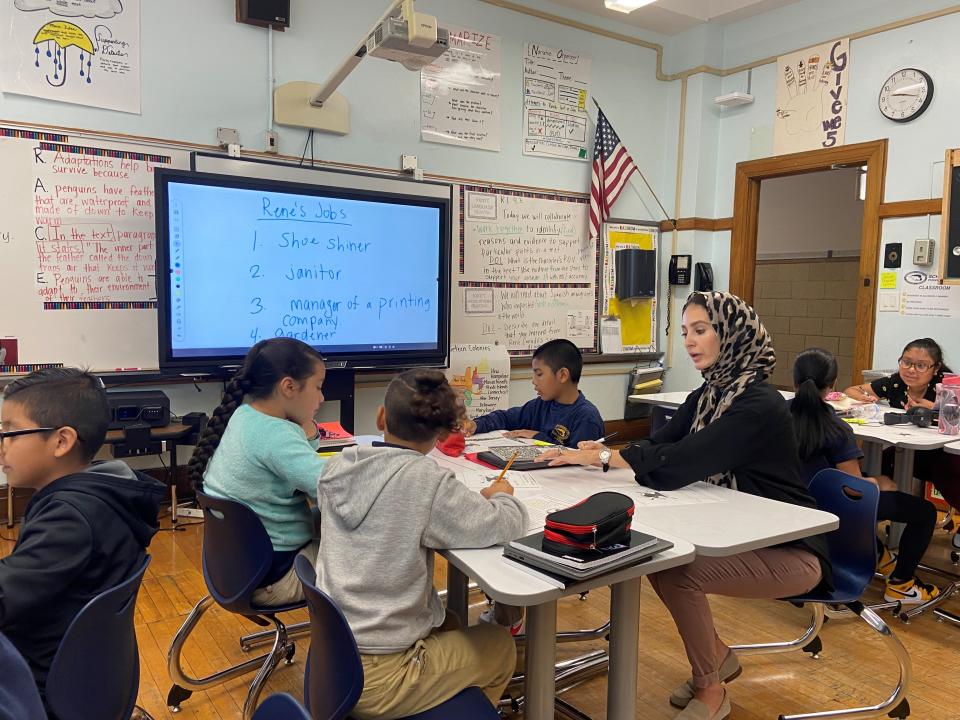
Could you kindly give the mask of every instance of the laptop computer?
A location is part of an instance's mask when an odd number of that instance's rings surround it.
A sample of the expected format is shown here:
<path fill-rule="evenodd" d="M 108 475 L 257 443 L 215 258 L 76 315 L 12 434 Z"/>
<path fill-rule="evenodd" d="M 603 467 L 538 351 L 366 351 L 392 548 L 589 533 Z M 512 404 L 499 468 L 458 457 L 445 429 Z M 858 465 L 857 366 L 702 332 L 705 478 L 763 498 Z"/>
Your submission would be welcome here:
<path fill-rule="evenodd" d="M 673 547 L 673 543 L 635 530 L 630 530 L 630 543 L 605 549 L 604 553 L 592 558 L 586 555 L 567 555 L 559 556 L 541 550 L 543 532 L 535 533 L 511 542 L 504 547 L 503 553 L 504 557 L 550 573 L 578 580 L 585 579 L 623 567 L 644 561 L 663 551 Z"/>

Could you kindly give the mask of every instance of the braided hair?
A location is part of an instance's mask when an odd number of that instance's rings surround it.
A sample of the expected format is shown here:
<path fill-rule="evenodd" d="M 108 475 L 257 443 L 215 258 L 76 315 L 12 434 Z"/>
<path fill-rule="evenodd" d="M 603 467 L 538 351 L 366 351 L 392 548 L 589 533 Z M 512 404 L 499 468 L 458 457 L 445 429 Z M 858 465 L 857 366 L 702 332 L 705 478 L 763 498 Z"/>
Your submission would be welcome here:
<path fill-rule="evenodd" d="M 321 354 L 312 347 L 296 339 L 280 337 L 260 341 L 250 349 L 241 367 L 225 386 L 221 402 L 214 411 L 200 439 L 188 464 L 188 476 L 195 488 L 202 490 L 203 476 L 208 464 L 219 444 L 231 417 L 238 407 L 243 404 L 245 397 L 256 400 L 269 397 L 282 379 L 288 376 L 298 382 L 304 381 L 316 372 L 318 363 L 324 362 Z"/>

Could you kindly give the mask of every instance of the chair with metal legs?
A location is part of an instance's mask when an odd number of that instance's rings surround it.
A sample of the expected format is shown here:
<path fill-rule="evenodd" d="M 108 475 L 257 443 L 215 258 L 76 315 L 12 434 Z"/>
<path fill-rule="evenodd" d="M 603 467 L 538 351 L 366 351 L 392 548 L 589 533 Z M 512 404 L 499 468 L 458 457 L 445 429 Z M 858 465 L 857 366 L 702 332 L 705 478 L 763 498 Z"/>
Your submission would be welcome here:
<path fill-rule="evenodd" d="M 888 649 L 895 658 L 899 668 L 899 681 L 887 699 L 870 706 L 839 710 L 788 715 L 780 715 L 780 720 L 812 720 L 816 718 L 870 718 L 888 715 L 899 720 L 909 717 L 910 709 L 906 697 L 912 677 L 912 665 L 907 651 L 879 615 L 861 602 L 860 598 L 874 576 L 876 560 L 875 531 L 879 491 L 876 485 L 864 479 L 851 476 L 834 469 L 824 469 L 811 480 L 809 488 L 820 510 L 836 514 L 840 519 L 839 529 L 826 534 L 834 576 L 834 589 L 829 591 L 816 589 L 802 596 L 787 598 L 791 602 L 811 605 L 814 612 L 812 625 L 800 639 L 791 642 L 733 646 L 734 650 L 740 655 L 791 651 L 816 642 L 819 651 L 818 635 L 824 619 L 824 607 L 828 605 L 842 605 L 854 613 L 882 638 Z"/>
<path fill-rule="evenodd" d="M 168 694 L 167 704 L 172 712 L 178 712 L 182 702 L 194 693 L 257 670 L 244 704 L 242 718 L 248 720 L 252 717 L 259 695 L 271 674 L 282 660 L 288 665 L 293 663 L 295 648 L 292 638 L 293 632 L 278 618 L 277 614 L 306 607 L 304 601 L 278 606 L 261 606 L 253 603 L 252 596 L 269 570 L 273 557 L 272 544 L 258 516 L 244 504 L 235 501 L 216 498 L 197 492 L 197 498 L 204 514 L 204 534 L 202 554 L 203 575 L 209 594 L 199 601 L 173 639 L 168 654 L 168 672 L 173 684 Z M 187 639 L 204 614 L 215 603 L 229 611 L 243 616 L 261 626 L 274 626 L 262 636 L 273 642 L 269 652 L 203 678 L 193 678 L 182 668 L 182 652 Z M 308 633 L 308 622 L 298 626 Z"/>

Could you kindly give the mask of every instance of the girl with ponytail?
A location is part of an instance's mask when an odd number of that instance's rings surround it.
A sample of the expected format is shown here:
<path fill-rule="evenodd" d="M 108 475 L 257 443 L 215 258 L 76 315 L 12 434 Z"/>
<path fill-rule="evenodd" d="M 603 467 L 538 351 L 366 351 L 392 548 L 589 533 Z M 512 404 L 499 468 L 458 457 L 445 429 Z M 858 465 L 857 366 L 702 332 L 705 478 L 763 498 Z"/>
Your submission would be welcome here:
<path fill-rule="evenodd" d="M 292 338 L 273 338 L 259 342 L 250 349 L 241 368 L 226 385 L 222 401 L 214 411 L 188 465 L 189 476 L 196 488 L 214 497 L 239 501 L 251 508 L 260 517 L 274 548 L 274 561 L 260 588 L 253 595 L 254 602 L 264 605 L 280 605 L 300 600 L 304 596 L 292 565 L 298 552 L 315 561 L 319 544 L 308 496 L 316 499 L 317 483 L 325 462 L 316 452 L 320 434 L 313 418 L 323 400 L 322 387 L 326 372 L 321 354 L 309 345 Z"/>
<path fill-rule="evenodd" d="M 796 394 L 790 405 L 804 479 L 809 482 L 819 470 L 833 467 L 856 477 L 862 477 L 859 461 L 863 454 L 857 445 L 852 431 L 823 399 L 833 389 L 838 375 L 837 361 L 830 352 L 817 348 L 810 348 L 797 355 L 793 370 Z M 887 577 L 885 600 L 915 605 L 929 600 L 940 594 L 939 588 L 916 579 L 915 571 L 932 537 L 937 517 L 936 509 L 929 501 L 903 492 L 883 489 L 895 487 L 889 479 L 883 476 L 879 479 L 865 478 L 881 488 L 877 519 L 906 523 L 898 554 L 889 552 L 878 539 L 878 571 Z"/>

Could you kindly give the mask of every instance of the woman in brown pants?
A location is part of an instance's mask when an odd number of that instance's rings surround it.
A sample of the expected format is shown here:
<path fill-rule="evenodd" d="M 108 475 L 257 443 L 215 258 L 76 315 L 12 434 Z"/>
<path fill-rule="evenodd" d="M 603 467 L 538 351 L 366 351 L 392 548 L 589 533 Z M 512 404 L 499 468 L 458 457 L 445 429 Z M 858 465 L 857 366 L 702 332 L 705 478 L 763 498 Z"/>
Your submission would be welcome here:
<path fill-rule="evenodd" d="M 564 452 L 555 457 L 554 464 L 602 464 L 633 469 L 639 484 L 658 489 L 674 489 L 702 480 L 752 494 L 807 507 L 817 507 L 800 477 L 798 454 L 790 416 L 782 396 L 766 382 L 776 361 L 769 335 L 752 308 L 735 295 L 718 292 L 696 292 L 689 297 L 683 311 L 682 330 L 688 355 L 704 377 L 704 384 L 687 398 L 668 424 L 649 439 L 614 452 L 597 443 L 581 443 L 578 450 Z M 677 720 L 722 720 L 730 715 L 730 702 L 722 682 L 731 680 L 741 673 L 736 655 L 718 637 L 706 595 L 713 594 L 747 598 L 784 598 L 807 592 L 822 583 L 830 584 L 832 578 L 825 538 L 817 536 L 799 541 L 722 558 L 697 557 L 692 563 L 649 576 L 651 584 L 674 618 L 692 668 L 692 677 L 671 694 L 670 703 L 683 709 Z M 715 522 L 725 523 L 721 510 Z"/>

